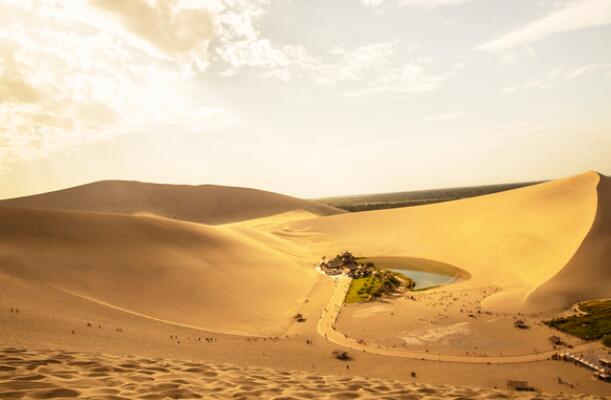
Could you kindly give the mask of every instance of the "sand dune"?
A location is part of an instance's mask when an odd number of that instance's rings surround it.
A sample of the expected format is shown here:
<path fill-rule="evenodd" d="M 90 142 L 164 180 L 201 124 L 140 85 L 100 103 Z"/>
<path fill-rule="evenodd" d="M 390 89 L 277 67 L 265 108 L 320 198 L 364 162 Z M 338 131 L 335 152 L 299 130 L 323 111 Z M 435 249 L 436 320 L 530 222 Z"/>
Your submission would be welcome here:
<path fill-rule="evenodd" d="M 237 366 L 229 364 L 216 364 L 166 359 L 137 357 L 122 357 L 76 352 L 27 350 L 20 348 L 3 348 L 0 352 L 0 398 L 7 399 L 73 398 L 122 399 L 144 398 L 149 399 L 198 399 L 202 398 L 243 399 L 397 399 L 551 399 L 559 400 L 583 398 L 600 399 L 604 397 L 563 394 L 521 393 L 490 389 L 477 389 L 444 385 L 434 385 L 355 376 L 347 377 L 314 374 L 303 372 Z"/>
<path fill-rule="evenodd" d="M 422 361 L 422 357 L 396 357 L 352 347 L 355 358 L 349 369 L 329 355 L 342 341 L 329 342 L 316 328 L 332 296 L 334 283 L 311 268 L 322 254 L 333 255 L 344 248 L 364 256 L 407 256 L 433 259 L 464 268 L 472 279 L 430 293 L 431 297 L 467 294 L 465 302 L 484 300 L 486 307 L 515 311 L 560 308 L 581 299 L 610 296 L 609 179 L 592 172 L 574 177 L 502 193 L 435 205 L 320 217 L 321 210 L 302 207 L 283 209 L 257 203 L 254 213 L 224 204 L 209 212 L 226 222 L 250 216 L 255 218 L 216 226 L 142 214 L 167 212 L 168 207 L 142 207 L 146 202 L 136 195 L 122 194 L 119 198 L 138 199 L 128 207 L 106 204 L 91 211 L 0 207 L 0 318 L 7 323 L 0 325 L 1 344 L 76 350 L 82 353 L 6 350 L 0 353 L 0 398 L 92 396 L 99 398 L 168 397 L 234 397 L 247 392 L 263 398 L 420 398 L 516 398 L 513 394 L 489 389 L 468 389 L 439 385 L 449 383 L 503 388 L 507 379 L 527 379 L 544 390 L 561 391 L 567 387 L 556 382 L 556 376 L 570 377 L 574 392 L 607 393 L 603 382 L 593 382 L 589 372 L 570 365 L 548 361 L 498 365 L 447 363 L 440 369 L 438 361 Z M 405 310 L 417 326 L 420 317 L 431 318 L 426 299 L 390 301 L 396 316 L 385 311 L 368 318 L 348 320 L 357 311 L 336 305 L 342 316 L 338 321 L 327 321 L 340 336 L 366 323 L 370 336 L 409 329 L 398 317 Z M 168 194 L 167 198 L 185 219 L 197 221 L 200 203 Z M 384 376 L 407 380 L 413 368 L 426 377 L 420 384 L 391 381 Z M 520 334 L 508 319 L 489 328 Z M 311 373 L 244 367 L 253 365 L 305 370 Z M 549 334 L 544 331 L 531 346 L 545 346 Z M 367 375 L 374 364 L 377 378 L 365 380 L 356 374 Z M 294 323 L 293 315 L 298 312 L 307 316 L 305 323 Z M 66 208 L 80 201 L 76 194 L 68 203 L 56 202 Z M 502 348 L 503 357 L 525 349 Z M 469 343 L 447 354 L 463 354 Z M 87 355 L 84 351 L 104 351 L 107 355 Z M 351 376 L 319 375 L 320 371 Z M 242 366 L 228 366 L 222 362 L 236 362 Z M 214 362 L 177 361 L 173 358 Z"/>
<path fill-rule="evenodd" d="M 288 325 L 293 314 L 317 277 L 309 266 L 303 266 L 293 258 L 228 229 L 151 217 L 79 212 L 0 208 L 0 271 L 32 282 L 41 282 L 62 290 L 132 312 L 169 321 L 221 331 L 255 334 L 280 334 Z"/>
<path fill-rule="evenodd" d="M 131 181 L 103 181 L 58 191 L 36 195 L 0 201 L 0 207 L 12 207 L 52 209 L 121 213 L 133 214 L 138 213 L 148 213 L 164 217 L 208 224 L 220 224 L 268 216 L 294 210 L 303 210 L 319 215 L 329 215 L 343 213 L 344 211 L 318 203 L 270 192 L 246 188 L 206 185 L 197 186 L 142 183 Z"/>
<path fill-rule="evenodd" d="M 493 309 L 512 311 L 523 309 L 533 311 L 565 307 L 579 300 L 595 297 L 611 296 L 611 271 L 608 267 L 609 253 L 609 191 L 611 186 L 608 178 L 592 172 L 569 178 L 528 187 L 459 201 L 416 207 L 348 214 L 292 222 L 283 227 L 284 234 L 306 242 L 317 252 L 330 255 L 345 248 L 364 256 L 391 255 L 427 258 L 448 263 L 463 268 L 472 275 L 471 284 L 494 284 L 504 289 L 501 293 L 487 299 L 485 305 Z"/>
<path fill-rule="evenodd" d="M 487 300 L 487 306 L 503 310 L 508 304 L 540 309 L 561 308 L 581 299 L 611 295 L 607 283 L 611 277 L 603 261 L 609 258 L 609 179 L 592 172 L 573 177 L 509 191 L 435 205 L 337 215 L 322 219 L 316 216 L 339 213 L 335 209 L 318 204 L 272 193 L 248 189 L 211 186 L 176 186 L 114 181 L 97 183 L 50 193 L 0 202 L 0 206 L 83 210 L 110 213 L 151 213 L 167 217 L 215 224 L 239 221 L 230 228 L 230 236 L 263 252 L 278 252 L 293 256 L 302 262 L 346 248 L 362 255 L 401 255 L 433 259 L 458 266 L 473 274 L 473 281 L 496 284 L 504 288 L 503 292 Z M 123 228 L 102 223 L 110 238 L 112 231 L 120 233 Z M 121 233 L 134 242 L 134 248 L 147 246 L 129 234 Z M 190 249 L 184 249 L 180 256 L 189 258 Z M 205 253 L 220 248 L 211 244 Z M 246 257 L 250 262 L 259 263 L 256 257 Z M 77 241 L 92 240 L 79 235 Z M 94 220 L 100 222 L 106 218 L 101 216 Z M 142 253 L 133 251 L 135 258 Z M 16 221 L 16 225 L 30 226 Z M 90 233 L 97 241 L 97 233 Z"/>
<path fill-rule="evenodd" d="M 485 300 L 485 306 L 495 309 L 543 310 L 564 307 L 584 298 L 611 296 L 609 261 L 609 180 L 593 172 L 575 177 L 481 197 L 427 206 L 320 217 L 313 211 L 295 211 L 216 227 L 161 218 L 96 212 L 0 208 L 0 272 L 48 285 L 117 308 L 159 319 L 218 331 L 257 334 L 281 334 L 316 280 L 311 265 L 323 254 L 331 255 L 344 248 L 366 256 L 389 255 L 429 258 L 461 267 L 471 274 L 470 285 L 498 285 L 503 291 Z M 94 200 L 103 183 L 89 187 L 50 194 L 50 199 L 65 199 L 53 204 L 66 207 L 79 198 L 75 193 L 89 192 L 81 207 Z M 184 208 L 184 218 L 194 218 L 195 202 L 185 204 L 177 200 L 176 209 Z M 236 216 L 233 207 L 222 207 L 212 213 Z M 40 206 L 46 197 L 42 195 L 28 199 Z M 182 193 L 184 187 L 165 187 L 161 190 L 175 189 Z M 115 204 L 114 210 L 127 209 Z"/>
<path fill-rule="evenodd" d="M 611 178 L 600 175 L 600 181 L 597 187 L 598 198 L 595 219 L 589 231 L 577 250 L 565 267 L 560 270 L 552 278 L 535 289 L 529 297 L 530 305 L 535 305 L 540 302 L 547 301 L 559 307 L 567 306 L 567 302 L 597 298 L 602 298 L 611 296 Z"/>

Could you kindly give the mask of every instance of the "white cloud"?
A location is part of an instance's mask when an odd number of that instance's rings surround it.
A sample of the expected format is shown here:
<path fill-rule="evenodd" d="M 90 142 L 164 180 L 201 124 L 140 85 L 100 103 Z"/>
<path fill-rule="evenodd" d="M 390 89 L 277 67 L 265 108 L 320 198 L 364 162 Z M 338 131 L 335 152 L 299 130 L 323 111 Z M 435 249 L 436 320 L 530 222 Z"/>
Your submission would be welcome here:
<path fill-rule="evenodd" d="M 118 22 L 118 29 L 123 31 L 121 36 L 128 39 L 133 46 L 141 47 L 144 51 L 151 51 L 150 44 L 161 54 L 173 60 L 185 63 L 198 70 L 204 69 L 207 64 L 207 52 L 209 43 L 214 33 L 214 21 L 213 16 L 205 7 L 205 2 L 176 0 L 149 2 L 144 0 L 117 1 L 113 0 L 90 0 L 91 4 L 108 13 Z"/>
<path fill-rule="evenodd" d="M 514 93 L 521 88 L 522 89 L 532 89 L 545 90 L 550 88 L 554 82 L 565 80 L 566 81 L 574 80 L 597 71 L 602 72 L 603 76 L 608 71 L 611 75 L 611 64 L 601 64 L 594 63 L 590 64 L 587 64 L 567 70 L 563 68 L 559 68 L 555 69 L 540 79 L 530 79 L 518 87 L 515 86 L 503 88 L 500 93 L 505 95 Z"/>
<path fill-rule="evenodd" d="M 411 59 L 407 57 L 413 50 L 417 49 L 418 45 L 402 46 L 399 40 L 385 42 L 373 43 L 348 49 L 338 46 L 333 47 L 321 58 L 314 57 L 302 46 L 287 46 L 275 49 L 267 39 L 256 39 L 244 48 L 241 44 L 235 43 L 221 50 L 222 58 L 229 64 L 229 68 L 222 73 L 226 76 L 232 76 L 241 70 L 258 71 L 260 76 L 288 81 L 294 76 L 321 86 L 343 89 L 348 96 L 360 97 L 384 93 L 396 93 L 423 92 L 438 89 L 445 80 L 456 72 L 461 66 L 452 67 L 450 72 L 433 74 L 428 70 L 433 61 L 427 58 Z"/>
<path fill-rule="evenodd" d="M 593 63 L 578 67 L 564 73 L 564 78 L 568 80 L 572 80 L 583 76 L 596 71 L 607 71 L 611 72 L 611 65 L 604 65 Z"/>
<path fill-rule="evenodd" d="M 367 7 L 378 7 L 390 3 L 396 4 L 397 6 L 409 8 L 426 8 L 430 9 L 445 6 L 457 5 L 465 3 L 472 0 L 361 0 L 361 4 Z"/>
<path fill-rule="evenodd" d="M 291 49 L 275 47 L 269 39 L 262 37 L 255 25 L 257 20 L 267 13 L 264 7 L 268 2 L 263 0 L 253 1 L 236 0 L 223 2 L 217 12 L 216 17 L 218 36 L 214 44 L 216 55 L 228 66 L 221 75 L 231 76 L 245 69 L 263 69 L 268 76 L 273 76 L 285 80 L 290 80 L 290 75 L 286 69 L 291 62 L 287 54 Z"/>
<path fill-rule="evenodd" d="M 556 69 L 555 69 L 549 73 L 548 72 L 547 78 L 550 80 L 554 80 L 560 77 L 563 73 L 563 69 L 562 68 L 558 68 Z"/>
<path fill-rule="evenodd" d="M 607 0 L 580 0 L 570 2 L 560 8 L 556 9 L 544 17 L 535 20 L 498 38 L 481 45 L 477 48 L 481 50 L 496 51 L 505 50 L 513 47 L 526 45 L 541 40 L 558 33 L 580 30 L 593 27 L 611 24 L 611 1 Z"/>
<path fill-rule="evenodd" d="M 362 4 L 367 7 L 377 7 L 382 5 L 386 3 L 388 1 L 386 0 L 361 0 L 361 4 Z"/>
<path fill-rule="evenodd" d="M 527 89 L 535 89 L 544 90 L 549 88 L 550 86 L 549 82 L 544 80 L 536 79 L 531 79 L 524 83 L 523 87 Z"/>
<path fill-rule="evenodd" d="M 515 93 L 520 90 L 545 90 L 550 89 L 553 79 L 548 77 L 541 79 L 531 79 L 518 86 L 512 86 L 503 88 L 499 91 L 503 95 L 510 95 Z"/>
<path fill-rule="evenodd" d="M 407 62 L 399 67 L 390 69 L 378 78 L 374 77 L 370 80 L 362 87 L 354 89 L 348 93 L 350 96 L 361 97 L 381 94 L 382 93 L 395 93 L 400 94 L 426 92 L 439 89 L 444 81 L 454 74 L 452 72 L 433 74 L 427 71 L 427 68 L 430 63 L 430 59 L 417 59 Z"/>
<path fill-rule="evenodd" d="M 343 85 L 346 89 L 346 94 L 353 97 L 361 97 L 375 95 L 383 93 L 397 93 L 424 92 L 438 89 L 445 80 L 454 73 L 451 72 L 433 74 L 429 70 L 433 60 L 426 58 L 409 59 L 405 50 L 398 41 L 371 44 L 350 50 L 336 48 L 332 52 L 338 59 L 326 62 L 318 61 L 308 63 L 308 68 L 302 68 L 303 72 L 320 85 L 331 86 Z"/>
<path fill-rule="evenodd" d="M 358 47 L 352 50 L 345 50 L 341 48 L 335 48 L 332 52 L 334 56 L 339 56 L 339 60 L 328 62 L 319 61 L 310 64 L 309 70 L 314 73 L 315 81 L 322 85 L 335 85 L 345 82 L 363 82 L 367 80 L 374 69 L 379 70 L 388 67 L 391 63 L 391 59 L 396 52 L 398 41 L 377 43 Z"/>
<path fill-rule="evenodd" d="M 267 78 L 288 81 L 296 77 L 317 85 L 333 88 L 353 97 L 389 93 L 423 92 L 437 89 L 449 75 L 430 73 L 431 60 L 422 58 L 410 59 L 409 55 L 418 45 L 405 45 L 397 41 L 374 43 L 349 49 L 336 47 L 321 57 L 313 57 L 305 47 L 298 45 L 276 46 L 255 27 L 266 11 L 269 0 L 184 0 L 116 2 L 108 0 L 75 1 L 70 3 L 2 0 L 0 11 L 11 24 L 0 25 L 0 100 L 3 111 L 0 117 L 0 158 L 2 164 L 40 157 L 80 145 L 108 139 L 127 133 L 157 131 L 199 132 L 221 128 L 234 123 L 234 117 L 228 112 L 202 100 L 205 95 L 194 97 L 187 91 L 192 78 L 208 71 L 211 64 L 217 64 L 216 71 L 227 77 L 244 72 Z"/>
<path fill-rule="evenodd" d="M 0 26 L 0 107 L 0 164 L 35 158 L 83 144 L 104 140 L 127 133 L 143 132 L 170 127 L 187 132 L 215 129 L 231 123 L 233 118 L 225 111 L 202 102 L 193 102 L 182 89 L 191 74 L 185 74 L 185 66 L 206 57 L 201 42 L 183 42 L 179 33 L 163 45 L 155 44 L 156 50 L 152 50 L 118 26 L 113 15 L 105 15 L 98 9 L 82 2 L 74 2 L 69 5 L 52 2 L 29 2 L 23 1 L 11 3 L 6 1 L 0 5 L 0 11 L 13 23 Z M 199 38 L 207 42 L 207 34 Z"/>
<path fill-rule="evenodd" d="M 274 48 L 269 40 L 265 39 L 258 39 L 253 41 L 248 41 L 232 42 L 217 50 L 217 54 L 228 64 L 228 68 L 221 74 L 224 76 L 234 76 L 240 69 L 249 68 L 257 68 L 265 70 L 268 76 L 274 76 L 282 80 L 286 81 L 290 80 L 290 75 L 287 69 L 290 65 L 291 61 L 287 55 L 287 49 L 282 49 Z"/>
<path fill-rule="evenodd" d="M 450 113 L 446 113 L 436 114 L 425 118 L 424 121 L 428 122 L 443 121 L 455 119 L 463 118 L 466 114 L 462 112 L 448 112 Z"/>

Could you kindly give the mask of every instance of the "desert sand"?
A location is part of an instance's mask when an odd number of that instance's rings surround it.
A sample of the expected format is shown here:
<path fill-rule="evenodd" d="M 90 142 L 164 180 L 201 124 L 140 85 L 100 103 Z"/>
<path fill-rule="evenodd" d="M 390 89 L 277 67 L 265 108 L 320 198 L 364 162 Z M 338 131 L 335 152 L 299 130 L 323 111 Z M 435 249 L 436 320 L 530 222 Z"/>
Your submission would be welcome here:
<path fill-rule="evenodd" d="M 70 201 L 55 197 L 46 204 L 42 194 L 31 204 L 6 202 L 0 212 L 0 344 L 3 348 L 0 391 L 23 393 L 29 382 L 38 382 L 28 396 L 49 396 L 49 392 L 105 398 L 131 398 L 150 393 L 153 399 L 177 393 L 223 398 L 250 391 L 260 398 L 356 397 L 387 398 L 525 398 L 504 391 L 507 379 L 521 379 L 544 392 L 572 394 L 610 395 L 609 385 L 592 379 L 590 371 L 569 364 L 546 360 L 553 350 L 546 340 L 551 330 L 539 324 L 543 318 L 561 313 L 580 299 L 611 297 L 609 214 L 609 179 L 593 172 L 570 178 L 486 196 L 426 206 L 348 214 L 310 202 L 266 205 L 267 192 L 252 192 L 256 213 L 224 203 L 204 225 L 198 202 L 169 196 L 168 207 L 145 207 L 138 200 L 128 207 L 93 201 L 105 191 L 81 198 L 78 189 L 68 190 Z M 405 297 L 358 305 L 341 305 L 341 285 L 312 268 L 322 255 L 332 256 L 345 248 L 360 256 L 411 256 L 441 261 L 466 270 L 471 279 Z M 601 346 L 568 338 L 583 352 L 601 352 Z M 354 359 L 346 364 L 330 355 L 337 348 L 348 350 Z M 518 315 L 533 327 L 524 333 L 511 326 Z M 295 313 L 304 314 L 305 323 L 294 322 Z M 366 343 L 364 348 L 352 345 L 360 338 Z M 202 369 L 194 377 L 189 368 Z M 91 187 L 79 188 L 89 195 Z"/>
<path fill-rule="evenodd" d="M 320 376 L 297 371 L 288 371 L 250 367 L 245 368 L 229 364 L 209 364 L 198 362 L 136 357 L 122 357 L 74 352 L 56 351 L 29 351 L 18 348 L 5 348 L 0 351 L 0 396 L 4 399 L 72 398 L 81 397 L 100 399 L 121 399 L 144 398 L 150 399 L 183 398 L 193 399 L 206 398 L 228 398 L 237 399 L 260 398 L 291 399 L 436 399 L 440 398 L 483 399 L 555 399 L 596 398 L 561 394 L 548 395 L 529 393 L 518 395 L 499 390 L 473 389 L 439 385 L 431 385 L 361 377 Z"/>
<path fill-rule="evenodd" d="M 471 274 L 470 285 L 497 285 L 504 290 L 486 299 L 483 307 L 499 311 L 514 311 L 518 310 L 539 311 L 565 308 L 580 300 L 611 296 L 611 271 L 608 267 L 611 251 L 609 231 L 611 220 L 609 215 L 611 182 L 608 178 L 591 172 L 569 178 L 485 196 L 425 206 L 347 214 L 294 222 L 285 227 L 284 232 L 288 234 L 295 232 L 303 233 L 305 240 L 323 254 L 332 254 L 346 247 L 356 254 L 367 256 L 385 255 L 418 257 L 440 261 L 460 267 Z"/>
<path fill-rule="evenodd" d="M 65 211 L 0 208 L 1 247 L 2 271 L 8 275 L 43 284 L 83 298 L 130 312 L 177 323 L 209 328 L 216 331 L 262 335 L 280 334 L 286 329 L 291 316 L 306 296 L 316 277 L 313 269 L 271 248 L 227 229 L 152 217 Z"/>
<path fill-rule="evenodd" d="M 87 211 L 109 213 L 135 214 L 139 213 L 150 214 L 168 218 L 211 224 L 220 224 L 268 216 L 294 210 L 302 210 L 309 211 L 317 215 L 330 215 L 345 212 L 338 209 L 321 204 L 284 195 L 255 189 L 212 185 L 183 185 L 157 184 L 129 181 L 102 181 L 52 192 L 0 201 L 0 207 L 13 207 Z"/>

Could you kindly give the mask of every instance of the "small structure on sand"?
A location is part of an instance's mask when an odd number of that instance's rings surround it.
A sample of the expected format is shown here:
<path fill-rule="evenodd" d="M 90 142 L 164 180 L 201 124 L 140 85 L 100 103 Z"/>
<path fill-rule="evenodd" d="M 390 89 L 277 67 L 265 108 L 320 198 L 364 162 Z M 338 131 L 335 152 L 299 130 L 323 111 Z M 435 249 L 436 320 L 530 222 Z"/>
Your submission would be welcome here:
<path fill-rule="evenodd" d="M 348 251 L 344 251 L 344 252 L 338 255 L 334 258 L 328 261 L 324 257 L 318 265 L 319 268 L 324 272 L 329 275 L 337 275 L 343 273 L 347 274 L 358 269 L 359 265 L 354 256 Z"/>
<path fill-rule="evenodd" d="M 347 272 L 347 275 L 354 279 L 363 278 L 368 277 L 372 275 L 372 267 L 369 266 L 365 264 L 359 264 L 356 268 L 351 270 Z"/>
<path fill-rule="evenodd" d="M 548 341 L 553 345 L 556 347 L 557 346 L 561 346 L 565 347 L 572 348 L 572 345 L 568 344 L 562 340 L 559 336 L 553 335 L 549 337 L 548 336 Z"/>
<path fill-rule="evenodd" d="M 518 328 L 519 329 L 527 329 L 530 327 L 522 320 L 518 320 L 514 322 L 514 327 Z"/>
<path fill-rule="evenodd" d="M 607 382 L 611 382 L 611 366 L 610 362 L 606 359 L 598 359 L 598 365 L 594 362 L 585 359 L 582 355 L 572 354 L 567 352 L 563 354 L 556 358 L 565 361 L 573 362 L 574 364 L 579 365 L 592 370 L 594 377 L 600 380 Z"/>
<path fill-rule="evenodd" d="M 596 371 L 594 374 L 595 377 L 600 380 L 606 382 L 611 382 L 611 371 L 610 369 L 606 369 L 601 371 Z"/>
<path fill-rule="evenodd" d="M 528 386 L 528 382 L 526 381 L 514 380 L 507 380 L 507 387 L 509 390 L 522 391 L 533 391 L 536 390 L 532 387 Z"/>
<path fill-rule="evenodd" d="M 611 363 L 608 359 L 600 358 L 599 361 L 600 367 L 595 374 L 594 374 L 597 379 L 607 382 L 611 382 Z"/>
<path fill-rule="evenodd" d="M 341 350 L 337 349 L 333 351 L 332 354 L 336 359 L 343 361 L 348 361 L 352 360 L 352 358 L 349 354 L 348 352 Z"/>

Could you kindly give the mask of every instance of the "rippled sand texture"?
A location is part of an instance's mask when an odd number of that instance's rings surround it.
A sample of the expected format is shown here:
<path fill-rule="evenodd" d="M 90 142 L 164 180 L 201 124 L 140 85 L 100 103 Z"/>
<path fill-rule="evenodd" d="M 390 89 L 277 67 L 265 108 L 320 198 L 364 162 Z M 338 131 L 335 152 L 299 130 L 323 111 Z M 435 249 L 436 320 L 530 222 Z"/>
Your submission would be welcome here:
<path fill-rule="evenodd" d="M 440 386 L 356 377 L 326 376 L 261 368 L 245 368 L 224 364 L 205 364 L 196 362 L 130 357 L 121 357 L 61 351 L 31 351 L 15 348 L 0 349 L 0 399 L 88 398 L 93 399 L 195 399 L 199 398 L 236 399 L 396 399 L 602 399 L 597 396 L 507 392 L 509 391 L 464 388 Z"/>

